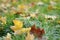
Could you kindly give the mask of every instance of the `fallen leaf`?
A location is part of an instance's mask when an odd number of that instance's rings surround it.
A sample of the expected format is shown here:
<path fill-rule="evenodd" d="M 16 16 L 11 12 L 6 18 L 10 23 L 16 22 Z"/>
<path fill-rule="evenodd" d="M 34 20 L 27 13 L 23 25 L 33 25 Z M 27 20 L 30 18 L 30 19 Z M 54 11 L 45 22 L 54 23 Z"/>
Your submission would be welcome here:
<path fill-rule="evenodd" d="M 23 26 L 23 22 L 18 20 L 13 20 L 14 26 L 9 27 L 14 31 L 20 30 Z"/>
<path fill-rule="evenodd" d="M 38 37 L 42 38 L 43 34 L 45 33 L 44 29 L 38 28 L 37 29 L 35 25 L 34 24 L 31 28 L 31 33 Z"/>
<path fill-rule="evenodd" d="M 34 40 L 34 35 L 29 33 L 28 32 L 26 39 L 27 40 Z"/>
<path fill-rule="evenodd" d="M 4 40 L 11 40 L 11 34 L 9 33 L 8 32 L 5 38 L 4 36 Z"/>

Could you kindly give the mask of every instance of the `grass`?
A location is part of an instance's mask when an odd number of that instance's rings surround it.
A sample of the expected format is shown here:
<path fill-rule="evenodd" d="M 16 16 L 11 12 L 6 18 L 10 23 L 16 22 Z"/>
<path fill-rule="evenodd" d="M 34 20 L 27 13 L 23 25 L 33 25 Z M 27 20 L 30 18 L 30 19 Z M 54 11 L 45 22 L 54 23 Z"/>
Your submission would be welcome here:
<path fill-rule="evenodd" d="M 8 23 L 4 24 L 4 26 L 1 24 L 0 27 L 3 27 L 4 29 L 0 31 L 0 34 L 1 34 L 0 36 L 1 36 L 0 40 L 2 40 L 2 36 L 5 36 L 7 33 L 11 33 L 12 34 L 12 40 L 26 40 L 24 39 L 26 37 L 24 36 L 25 34 L 23 34 L 19 36 L 17 35 L 17 36 L 13 36 L 13 31 L 10 29 L 10 26 L 13 26 L 14 25 L 12 21 L 15 19 L 22 20 L 24 22 L 24 27 L 29 27 L 32 26 L 33 24 L 35 24 L 37 28 L 38 27 L 38 28 L 44 28 L 44 29 L 46 33 L 45 33 L 45 35 L 44 35 L 46 38 L 49 38 L 47 40 L 60 40 L 60 29 L 59 29 L 60 28 L 60 23 L 57 22 L 57 21 L 60 21 L 60 5 L 59 5 L 60 3 L 59 3 L 60 1 L 58 0 L 55 1 L 56 2 L 56 5 L 54 7 L 57 7 L 55 9 L 51 9 L 51 8 L 48 11 L 48 7 L 50 5 L 49 2 L 50 2 L 50 0 L 41 0 L 45 4 L 41 6 L 41 5 L 36 5 L 34 7 L 32 7 L 28 10 L 30 15 L 31 14 L 34 12 L 38 9 L 40 11 L 38 11 L 38 17 L 37 18 L 33 18 L 32 17 L 30 19 L 24 19 L 25 18 L 19 15 L 16 15 L 16 14 L 10 13 L 10 11 L 11 10 L 10 7 L 9 8 L 6 8 L 6 10 L 10 10 L 6 13 L 4 11 L 2 11 L 3 8 L 2 9 L 0 9 L 0 16 L 3 16 L 3 17 L 6 16 L 7 19 L 6 19 L 6 21 Z M 17 8 L 17 5 L 20 5 L 20 4 L 27 4 L 28 5 L 29 3 L 36 2 L 36 3 L 39 2 L 40 0 L 25 0 L 24 2 L 23 0 L 20 0 L 17 2 L 13 4 L 11 3 L 11 5 L 13 5 L 15 8 Z M 45 19 L 44 15 L 53 15 L 53 16 L 57 16 L 57 18 L 54 20 L 51 21 L 51 19 L 49 19 L 49 21 L 47 19 Z M 0 1 L 0 3 L 3 3 Z M 28 14 L 28 13 L 25 13 Z M 1 5 L 0 5 L 1 6 Z M 51 10 L 50 10 L 51 9 Z M 22 36 L 22 37 L 21 37 Z"/>

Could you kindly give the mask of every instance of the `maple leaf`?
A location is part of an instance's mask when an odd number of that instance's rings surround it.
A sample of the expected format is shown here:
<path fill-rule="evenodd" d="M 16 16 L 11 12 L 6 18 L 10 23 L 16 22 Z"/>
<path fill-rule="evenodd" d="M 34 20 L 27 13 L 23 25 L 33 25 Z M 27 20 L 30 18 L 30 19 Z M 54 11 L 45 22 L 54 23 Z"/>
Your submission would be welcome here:
<path fill-rule="evenodd" d="M 13 20 L 15 26 L 19 28 L 22 28 L 23 26 L 23 22 L 18 20 Z"/>
<path fill-rule="evenodd" d="M 31 33 L 33 33 L 37 30 L 36 29 L 34 24 L 31 28 Z"/>
<path fill-rule="evenodd" d="M 11 29 L 14 31 L 16 31 L 22 28 L 23 26 L 23 22 L 18 20 L 13 20 L 13 22 L 15 26 L 11 26 Z"/>
<path fill-rule="evenodd" d="M 31 31 L 29 31 L 38 37 L 42 38 L 43 34 L 45 33 L 44 29 L 38 28 L 37 29 L 35 25 L 34 24 L 31 28 Z"/>
<path fill-rule="evenodd" d="M 14 31 L 14 34 L 19 34 L 26 33 L 30 32 L 31 28 L 32 27 L 27 28 L 23 28 L 23 22 L 18 20 L 13 20 L 14 26 L 9 27 Z"/>

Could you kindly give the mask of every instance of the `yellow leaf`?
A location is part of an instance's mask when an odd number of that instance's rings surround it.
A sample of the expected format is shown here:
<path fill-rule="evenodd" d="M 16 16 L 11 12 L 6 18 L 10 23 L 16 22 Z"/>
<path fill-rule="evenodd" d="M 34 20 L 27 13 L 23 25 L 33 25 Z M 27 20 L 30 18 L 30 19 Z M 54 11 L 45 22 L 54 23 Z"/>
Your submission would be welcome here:
<path fill-rule="evenodd" d="M 60 21 L 58 21 L 56 22 L 60 24 Z"/>
<path fill-rule="evenodd" d="M 28 28 L 21 28 L 20 30 L 16 30 L 14 34 L 19 34 L 26 33 L 30 32 L 31 28 L 30 27 Z"/>
<path fill-rule="evenodd" d="M 30 27 L 28 28 L 23 28 L 20 30 L 22 33 L 26 32 L 30 32 L 31 28 Z"/>
<path fill-rule="evenodd" d="M 23 9 L 27 8 L 27 6 L 22 4 L 23 5 L 18 5 L 18 8 Z"/>
<path fill-rule="evenodd" d="M 29 7 L 27 5 L 21 4 L 22 5 L 18 5 L 18 8 L 20 12 L 26 12 L 24 11 L 28 10 Z"/>
<path fill-rule="evenodd" d="M 13 22 L 15 26 L 15 27 L 19 29 L 23 27 L 23 22 L 18 20 L 13 20 Z"/>
<path fill-rule="evenodd" d="M 14 31 L 14 32 L 21 29 L 23 26 L 23 22 L 18 20 L 13 20 L 14 26 L 9 27 Z"/>
<path fill-rule="evenodd" d="M 9 27 L 14 31 L 14 34 L 19 34 L 26 33 L 30 32 L 31 28 L 32 27 L 26 28 L 22 28 L 23 26 L 23 22 L 18 20 L 13 20 L 14 26 Z"/>

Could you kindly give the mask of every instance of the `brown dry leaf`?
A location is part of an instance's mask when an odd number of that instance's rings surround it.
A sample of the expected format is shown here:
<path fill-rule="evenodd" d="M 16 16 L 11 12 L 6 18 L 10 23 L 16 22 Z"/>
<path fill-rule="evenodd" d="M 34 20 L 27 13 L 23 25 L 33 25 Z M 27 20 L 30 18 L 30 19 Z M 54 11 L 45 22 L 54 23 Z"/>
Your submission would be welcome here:
<path fill-rule="evenodd" d="M 34 35 L 29 33 L 28 34 L 26 38 L 26 40 L 34 40 Z"/>

